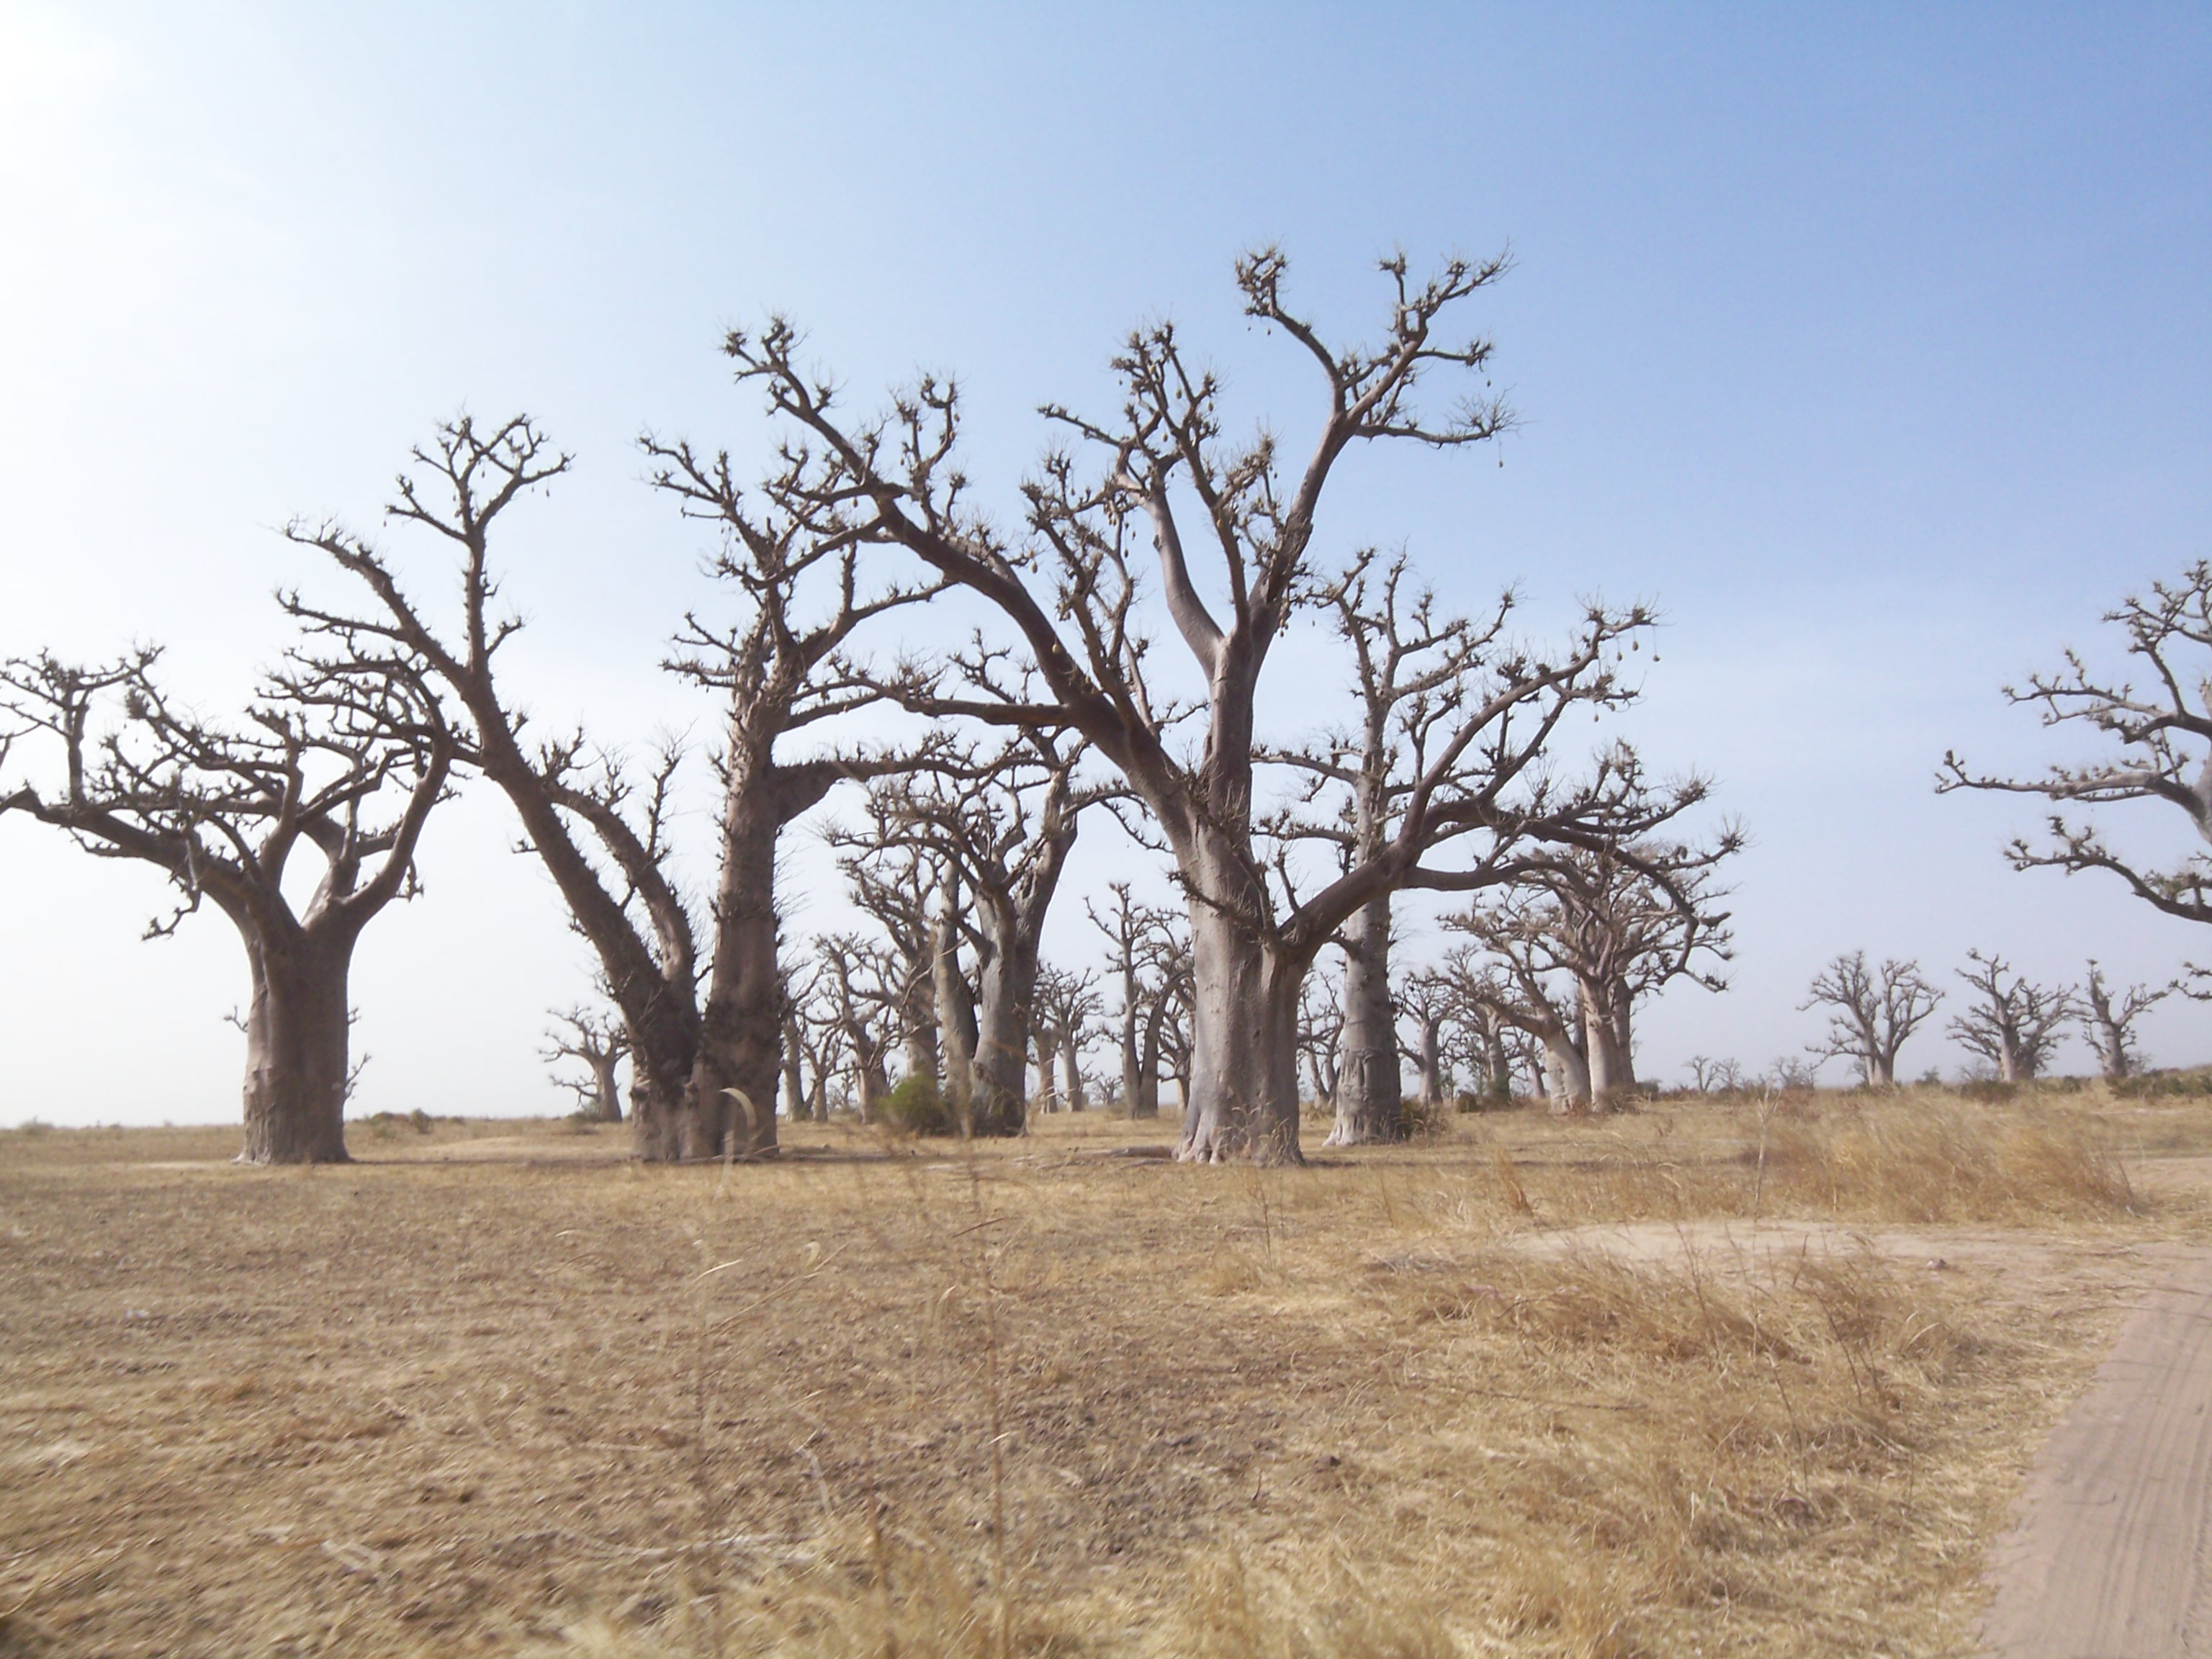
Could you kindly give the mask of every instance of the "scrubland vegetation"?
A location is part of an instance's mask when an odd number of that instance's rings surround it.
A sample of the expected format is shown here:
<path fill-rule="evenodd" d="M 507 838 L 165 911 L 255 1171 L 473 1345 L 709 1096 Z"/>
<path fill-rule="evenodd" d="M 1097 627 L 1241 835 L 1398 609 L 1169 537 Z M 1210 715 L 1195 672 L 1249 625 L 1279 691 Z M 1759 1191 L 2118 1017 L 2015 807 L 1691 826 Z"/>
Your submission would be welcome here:
<path fill-rule="evenodd" d="M 2195 1079 L 2130 1085 L 1666 1097 L 1601 1119 L 1516 1110 L 1435 1116 L 1413 1142 L 1291 1169 L 1176 1165 L 1154 1126 L 1092 1114 L 1040 1116 L 1019 1140 L 921 1141 L 847 1121 L 790 1124 L 776 1164 L 641 1165 L 614 1127 L 395 1118 L 356 1125 L 356 1164 L 244 1174 L 226 1164 L 234 1130 L 56 1131 L 0 1134 L 0 1611 L 11 1653 L 334 1654 L 1413 1656 L 1950 1653 L 1968 1650 L 1983 1558 L 2042 1434 L 2087 1377 L 2129 1285 L 2208 1224 L 2196 1178 L 2212 1148 L 2212 1103 Z"/>

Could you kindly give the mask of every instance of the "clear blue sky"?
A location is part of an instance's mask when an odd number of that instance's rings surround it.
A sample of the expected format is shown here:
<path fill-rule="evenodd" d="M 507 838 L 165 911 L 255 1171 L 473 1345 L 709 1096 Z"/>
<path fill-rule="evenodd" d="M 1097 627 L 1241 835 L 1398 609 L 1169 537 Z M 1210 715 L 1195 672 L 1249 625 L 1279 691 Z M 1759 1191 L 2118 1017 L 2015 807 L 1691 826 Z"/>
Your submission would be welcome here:
<path fill-rule="evenodd" d="M 1324 535 L 1407 545 L 1443 589 L 1471 603 L 1517 579 L 1540 626 L 1589 591 L 1658 599 L 1670 620 L 1633 734 L 1669 764 L 1707 768 L 1757 837 L 1739 872 L 1736 988 L 1669 998 L 1643 1021 L 1644 1070 L 1672 1078 L 1692 1051 L 1764 1062 L 1815 1034 L 1795 1005 L 1821 959 L 1858 945 L 1947 970 L 1976 945 L 2062 979 L 2094 953 L 2123 978 L 2161 978 L 2212 944 L 2087 880 L 2010 874 L 1996 848 L 2033 817 L 2026 803 L 1932 797 L 1933 765 L 1954 744 L 1993 767 L 2029 768 L 2059 752 L 1996 689 L 2074 642 L 2102 648 L 2094 617 L 2129 586 L 2212 553 L 2212 10 L 1894 8 L 726 8 L 0 4 L 0 653 L 169 641 L 173 680 L 216 708 L 282 641 L 268 590 L 302 571 L 274 526 L 332 509 L 366 526 L 407 446 L 451 410 L 532 410 L 580 459 L 578 473 L 509 543 L 510 592 L 534 619 L 515 669 L 538 710 L 632 740 L 714 713 L 654 673 L 661 637 L 701 588 L 698 538 L 644 489 L 631 441 L 642 426 L 748 449 L 762 433 L 714 349 L 724 326 L 789 308 L 860 401 L 926 365 L 967 380 L 978 483 L 1003 502 L 1041 440 L 1035 404 L 1103 396 L 1103 360 L 1130 323 L 1168 312 L 1213 349 L 1250 411 L 1302 431 L 1312 387 L 1234 312 L 1226 273 L 1239 249 L 1279 239 L 1309 307 L 1340 331 L 1370 325 L 1375 255 L 1514 248 L 1518 267 L 1481 313 L 1525 424 L 1495 455 L 1362 460 Z M 18 820 L 0 823 L 0 1120 L 227 1119 L 237 1111 L 239 946 L 213 915 L 161 945 L 134 942 L 159 887 Z M 533 1058 L 544 1009 L 583 990 L 586 965 L 483 790 L 432 828 L 425 899 L 371 930 L 358 969 L 363 1109 L 526 1110 L 556 1105 Z M 2148 1034 L 2157 1060 L 2212 1059 L 2212 1010 L 2169 1005 Z M 2183 846 L 2148 808 L 2110 821 L 2138 848 Z M 1079 854 L 1078 884 L 1104 878 L 1103 836 Z M 1285 681 L 1286 726 L 1327 713 Z M 1959 1060 L 1923 1037 L 1908 1066 Z M 1073 903 L 1060 951 L 1085 949 Z"/>

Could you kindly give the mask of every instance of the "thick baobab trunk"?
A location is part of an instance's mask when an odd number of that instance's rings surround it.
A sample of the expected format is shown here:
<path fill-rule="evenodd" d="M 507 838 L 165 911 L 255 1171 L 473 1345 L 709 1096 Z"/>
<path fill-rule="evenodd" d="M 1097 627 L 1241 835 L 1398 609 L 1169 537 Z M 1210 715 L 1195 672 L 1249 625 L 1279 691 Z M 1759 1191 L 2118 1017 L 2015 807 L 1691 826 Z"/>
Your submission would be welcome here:
<path fill-rule="evenodd" d="M 958 959 L 957 936 L 949 915 L 937 921 L 932 979 L 944 1095 L 958 1116 L 969 1108 L 973 1096 L 973 1073 L 978 1035 L 974 999 Z"/>
<path fill-rule="evenodd" d="M 655 988 L 647 991 L 648 1006 L 637 1013 L 624 1006 L 625 1030 L 631 1037 L 630 1118 L 633 1154 L 643 1162 L 674 1161 L 683 1156 L 683 1125 L 688 1115 L 696 1048 L 695 1029 L 672 998 L 659 997 Z"/>
<path fill-rule="evenodd" d="M 1894 1055 L 1873 1048 L 1863 1056 L 1865 1081 L 1869 1087 L 1884 1089 L 1894 1087 Z"/>
<path fill-rule="evenodd" d="M 1563 1028 L 1543 1034 L 1550 1109 L 1557 1114 L 1587 1109 L 1592 1101 L 1592 1076 L 1585 1055 L 1575 1046 L 1568 1031 Z"/>
<path fill-rule="evenodd" d="M 1405 1135 L 1395 1016 L 1389 983 L 1391 917 L 1390 900 L 1387 895 L 1370 903 L 1356 915 L 1346 929 L 1341 1058 L 1334 1093 L 1334 1126 L 1325 1145 L 1334 1146 L 1397 1140 Z M 1430 1082 L 1425 1069 L 1424 1089 Z"/>
<path fill-rule="evenodd" d="M 1030 1042 L 1030 1007 L 1036 972 L 1036 948 L 1017 937 L 997 943 L 984 966 L 970 1106 L 970 1133 L 980 1135 L 1018 1135 L 1023 1132 L 1026 1114 L 1027 1062 Z"/>
<path fill-rule="evenodd" d="M 1626 1054 L 1621 1051 L 1616 1027 L 1602 988 L 1585 985 L 1578 991 L 1578 1012 L 1583 1029 L 1589 1103 L 1595 1108 L 1604 1108 L 1633 1088 L 1633 1078 Z"/>
<path fill-rule="evenodd" d="M 1307 963 L 1275 957 L 1252 928 L 1205 901 L 1194 899 L 1191 912 L 1194 986 L 1192 1070 L 1180 1158 L 1189 1162 L 1223 1162 L 1244 1157 L 1262 1164 L 1300 1164 L 1297 1044 L 1298 994 Z"/>
<path fill-rule="evenodd" d="M 691 1085 L 674 1126 L 679 1158 L 775 1157 L 777 1148 L 774 1103 L 781 1076 L 787 993 L 779 958 L 775 890 L 775 852 L 781 823 L 772 802 L 741 785 L 739 767 L 732 761 L 720 828 L 721 860 L 714 905 L 714 929 L 713 951 Z"/>
<path fill-rule="evenodd" d="M 236 1161 L 252 1164 L 349 1161 L 343 1137 L 343 1115 L 349 1080 L 349 1011 L 347 989 L 352 938 L 319 939 L 298 932 L 276 943 L 248 936 L 252 992 L 246 1024 L 248 1054 L 243 1090 L 245 1141 Z"/>

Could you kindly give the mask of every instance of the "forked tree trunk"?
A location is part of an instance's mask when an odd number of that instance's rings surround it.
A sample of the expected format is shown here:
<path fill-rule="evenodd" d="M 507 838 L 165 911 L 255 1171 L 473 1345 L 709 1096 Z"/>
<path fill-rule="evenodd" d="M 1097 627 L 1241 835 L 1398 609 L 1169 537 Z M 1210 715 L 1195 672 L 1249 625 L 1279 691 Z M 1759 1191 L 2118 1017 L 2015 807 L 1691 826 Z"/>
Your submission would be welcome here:
<path fill-rule="evenodd" d="M 738 787 L 738 770 L 732 761 L 720 828 L 721 857 L 714 900 L 713 953 L 691 1083 L 674 1127 L 680 1158 L 774 1157 L 777 1150 L 774 1101 L 780 1078 L 787 994 L 779 959 L 774 866 L 781 822 L 773 802 L 759 798 L 763 792 Z"/>
<path fill-rule="evenodd" d="M 623 1117 L 617 1073 L 621 1056 L 615 1053 L 603 1053 L 588 1060 L 594 1082 L 592 1121 L 604 1123 L 620 1122 Z"/>
<path fill-rule="evenodd" d="M 250 932 L 246 938 L 252 983 L 246 1024 L 248 1054 L 244 1085 L 244 1144 L 236 1161 L 253 1164 L 349 1161 L 343 1133 L 349 1065 L 348 977 L 353 937 L 319 937 L 294 928 L 275 942 Z"/>
<path fill-rule="evenodd" d="M 1300 1164 L 1297 1044 L 1298 995 L 1307 964 L 1276 957 L 1251 927 L 1210 903 L 1194 899 L 1191 914 L 1194 983 L 1192 1073 L 1183 1143 L 1177 1156 L 1189 1162 L 1222 1162 L 1245 1158 L 1264 1164 Z"/>
<path fill-rule="evenodd" d="M 1356 915 L 1346 931 L 1341 1061 L 1334 1085 L 1334 1126 L 1325 1145 L 1334 1146 L 1398 1140 L 1405 1134 L 1395 1024 L 1389 984 L 1391 923 L 1391 903 L 1387 895 L 1370 902 Z"/>
<path fill-rule="evenodd" d="M 1877 1045 L 1869 1045 L 1868 1051 L 1862 1056 L 1866 1082 L 1869 1087 L 1887 1088 L 1894 1086 L 1894 1054 L 1885 1051 Z"/>

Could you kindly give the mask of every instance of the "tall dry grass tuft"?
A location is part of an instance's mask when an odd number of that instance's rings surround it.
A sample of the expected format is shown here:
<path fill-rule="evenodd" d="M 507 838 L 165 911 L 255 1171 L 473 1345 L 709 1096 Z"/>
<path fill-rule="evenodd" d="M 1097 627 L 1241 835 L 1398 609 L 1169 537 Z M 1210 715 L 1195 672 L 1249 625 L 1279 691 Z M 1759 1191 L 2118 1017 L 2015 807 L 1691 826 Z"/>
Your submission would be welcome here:
<path fill-rule="evenodd" d="M 1255 1572 L 1240 1553 L 1231 1550 L 1224 1559 L 1197 1563 L 1165 1637 L 1152 1647 L 1163 1659 L 1458 1659 L 1463 1650 L 1433 1613 L 1412 1596 L 1380 1596 L 1357 1586 L 1334 1596 L 1310 1601 L 1280 1581 Z"/>
<path fill-rule="evenodd" d="M 1992 1120 L 1917 1102 L 1812 1122 L 1779 1122 L 1774 1126 L 1766 1155 L 1766 1185 L 1772 1200 L 1856 1217 L 1923 1224 L 2054 1218 L 2095 1218 L 2136 1214 L 2139 1202 L 2119 1159 L 2083 1126 Z"/>
<path fill-rule="evenodd" d="M 1516 1379 L 1486 1437 L 1491 1449 L 1455 1474 L 1465 1502 L 1497 1538 L 1481 1613 L 1500 1641 L 1597 1659 L 1683 1650 L 1675 1642 L 1713 1610 L 1769 1605 L 1833 1561 L 1888 1552 L 1901 1593 L 1914 1573 L 1936 1577 L 1948 1569 L 1940 1550 L 1915 1557 L 1893 1544 L 1911 1527 L 1909 1470 L 1939 1455 L 1944 1416 L 1957 1389 L 1978 1385 L 1998 1346 L 1967 1325 L 1953 1292 L 1901 1273 L 1869 1250 L 1759 1258 L 1684 1245 L 1662 1261 L 1639 1262 L 1592 1250 L 1549 1259 L 1501 1249 L 1451 1283 L 1392 1282 L 1406 1317 L 1462 1331 L 1462 1346 Z"/>

